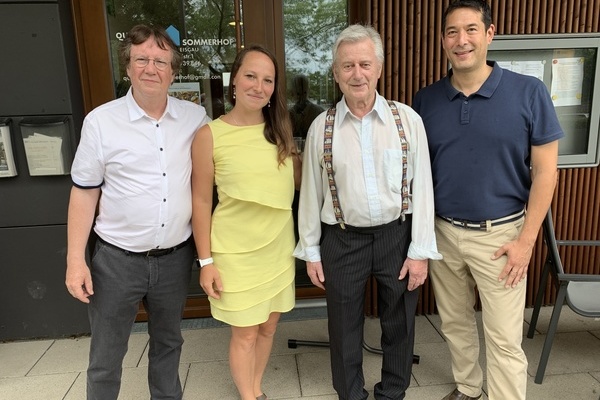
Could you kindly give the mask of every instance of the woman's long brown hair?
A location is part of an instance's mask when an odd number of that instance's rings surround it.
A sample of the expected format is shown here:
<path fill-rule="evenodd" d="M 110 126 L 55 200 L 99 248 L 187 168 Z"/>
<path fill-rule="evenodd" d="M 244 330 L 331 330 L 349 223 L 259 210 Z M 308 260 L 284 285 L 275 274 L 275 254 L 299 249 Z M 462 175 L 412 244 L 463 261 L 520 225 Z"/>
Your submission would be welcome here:
<path fill-rule="evenodd" d="M 232 67 L 229 89 L 228 99 L 233 106 L 236 102 L 234 95 L 234 80 L 245 57 L 249 53 L 254 51 L 262 53 L 269 57 L 273 63 L 275 68 L 275 87 L 269 104 L 263 107 L 262 111 L 265 119 L 265 126 L 264 135 L 267 141 L 277 146 L 278 160 L 279 164 L 284 164 L 285 160 L 290 156 L 295 148 L 292 133 L 292 128 L 286 101 L 284 94 L 279 83 L 279 70 L 276 58 L 269 50 L 262 46 L 254 44 L 246 47 L 237 54 Z"/>

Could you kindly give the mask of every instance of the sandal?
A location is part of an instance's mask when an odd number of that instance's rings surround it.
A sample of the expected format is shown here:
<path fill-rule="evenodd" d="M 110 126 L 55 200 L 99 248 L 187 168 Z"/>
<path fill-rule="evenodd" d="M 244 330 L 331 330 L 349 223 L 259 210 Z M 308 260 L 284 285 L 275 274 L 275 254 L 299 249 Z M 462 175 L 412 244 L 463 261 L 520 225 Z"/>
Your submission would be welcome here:
<path fill-rule="evenodd" d="M 264 394 L 262 394 L 255 399 L 259 400 L 267 400 L 267 398 L 266 394 L 262 393 Z"/>

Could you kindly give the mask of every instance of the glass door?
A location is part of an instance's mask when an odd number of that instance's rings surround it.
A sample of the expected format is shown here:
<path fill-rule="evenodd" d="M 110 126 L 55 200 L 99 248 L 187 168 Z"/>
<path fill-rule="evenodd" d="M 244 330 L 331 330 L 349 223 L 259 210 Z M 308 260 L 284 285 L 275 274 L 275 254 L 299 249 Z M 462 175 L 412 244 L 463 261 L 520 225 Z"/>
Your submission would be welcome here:
<path fill-rule="evenodd" d="M 227 102 L 230 72 L 232 64 L 239 49 L 243 47 L 243 35 L 241 15 L 241 0 L 106 0 L 106 11 L 108 41 L 114 86 L 115 97 L 125 96 L 130 86 L 130 82 L 125 70 L 119 65 L 118 54 L 119 45 L 129 30 L 136 24 L 156 25 L 164 27 L 183 55 L 181 68 L 169 90 L 170 95 L 202 105 L 213 120 L 226 113 L 232 106 Z M 184 313 L 184 317 L 200 317 L 209 316 L 210 312 L 205 294 L 199 285 L 199 270 L 194 267 L 188 293 L 188 299 Z M 146 319 L 141 306 L 138 320 Z M 217 201 L 216 188 L 213 195 Z"/>
<path fill-rule="evenodd" d="M 301 145 L 305 139 L 307 132 L 314 118 L 338 101 L 340 94 L 331 71 L 332 55 L 332 47 L 336 37 L 348 25 L 347 0 L 284 0 L 282 5 L 285 64 L 285 72 L 288 106 L 295 136 Z M 297 297 L 308 297 L 318 289 L 313 286 L 307 275 L 305 261 L 296 260 L 296 277 Z M 293 210 L 296 227 L 298 219 L 298 203 L 299 193 L 295 192 Z"/>
<path fill-rule="evenodd" d="M 302 116 L 302 124 L 294 133 L 302 138 L 313 115 L 303 110 L 308 110 L 307 101 L 322 109 L 329 107 L 339 97 L 331 72 L 331 47 L 336 36 L 350 21 L 357 22 L 366 16 L 365 3 L 359 0 L 109 0 L 92 2 L 84 0 L 72 0 L 76 26 L 78 55 L 82 70 L 82 87 L 86 112 L 97 106 L 124 94 L 130 85 L 118 64 L 117 48 L 125 33 L 136 23 L 155 24 L 165 27 L 179 46 L 184 56 L 184 63 L 172 89 L 173 94 L 203 104 L 212 118 L 217 118 L 228 110 L 227 96 L 229 72 L 237 51 L 246 43 L 259 43 L 274 51 L 282 70 L 290 109 Z M 195 269 L 184 314 L 187 318 L 210 316 L 207 298 L 198 284 L 198 273 Z M 312 285 L 306 276 L 305 262 L 297 262 L 297 298 L 322 297 L 324 292 Z M 141 309 L 137 319 L 146 319 Z"/>
<path fill-rule="evenodd" d="M 228 105 L 225 101 L 229 82 L 229 71 L 238 50 L 243 44 L 240 16 L 240 0 L 196 0 L 192 1 L 182 0 L 106 0 L 106 10 L 109 41 L 116 98 L 125 95 L 130 85 L 126 72 L 118 64 L 118 46 L 129 29 L 139 23 L 161 26 L 165 28 L 183 55 L 183 61 L 181 69 L 169 91 L 172 96 L 195 102 L 204 106 L 209 116 L 214 119 L 225 113 Z"/>
<path fill-rule="evenodd" d="M 348 24 L 347 7 L 347 0 L 285 0 L 283 4 L 283 20 L 285 59 L 285 72 L 288 91 L 288 103 L 294 125 L 294 136 L 306 137 L 306 132 L 315 116 L 338 101 L 340 95 L 331 71 L 332 53 L 332 47 L 337 36 Z"/>

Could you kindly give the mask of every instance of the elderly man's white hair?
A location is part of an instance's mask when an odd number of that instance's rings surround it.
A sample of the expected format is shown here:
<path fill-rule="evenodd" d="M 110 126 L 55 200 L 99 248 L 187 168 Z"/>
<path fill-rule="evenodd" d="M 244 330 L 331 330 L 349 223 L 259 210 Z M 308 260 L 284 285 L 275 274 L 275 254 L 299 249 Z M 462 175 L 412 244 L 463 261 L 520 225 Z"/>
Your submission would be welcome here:
<path fill-rule="evenodd" d="M 333 58 L 333 64 L 335 65 L 339 46 L 343 43 L 355 43 L 369 38 L 374 44 L 376 57 L 382 65 L 384 61 L 384 54 L 381 37 L 379 33 L 374 28 L 370 26 L 358 24 L 354 24 L 349 26 L 342 31 L 337 38 L 334 44 L 332 52 Z"/>

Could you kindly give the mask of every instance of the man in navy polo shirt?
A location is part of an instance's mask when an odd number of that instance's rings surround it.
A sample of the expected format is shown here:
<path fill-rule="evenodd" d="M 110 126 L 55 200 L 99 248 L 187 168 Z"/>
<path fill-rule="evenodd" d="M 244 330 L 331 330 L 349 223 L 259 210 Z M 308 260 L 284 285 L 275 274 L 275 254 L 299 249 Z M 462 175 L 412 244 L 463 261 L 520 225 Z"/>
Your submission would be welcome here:
<path fill-rule="evenodd" d="M 443 400 L 464 400 L 480 398 L 482 391 L 483 373 L 479 363 L 479 342 L 474 310 L 476 286 L 481 300 L 486 347 L 488 392 L 489 399 L 526 399 L 527 360 L 521 346 L 527 271 L 540 226 L 551 203 L 557 176 L 558 141 L 563 135 L 548 91 L 540 80 L 501 69 L 496 63 L 486 61 L 488 47 L 494 35 L 489 6 L 483 0 L 458 0 L 451 3 L 444 14 L 442 30 L 442 45 L 452 66 L 449 75 L 417 93 L 412 106 L 424 120 L 431 156 L 435 200 L 437 245 L 444 260 L 432 260 L 431 275 L 444 334 L 452 354 L 452 368 L 457 388 Z"/>

